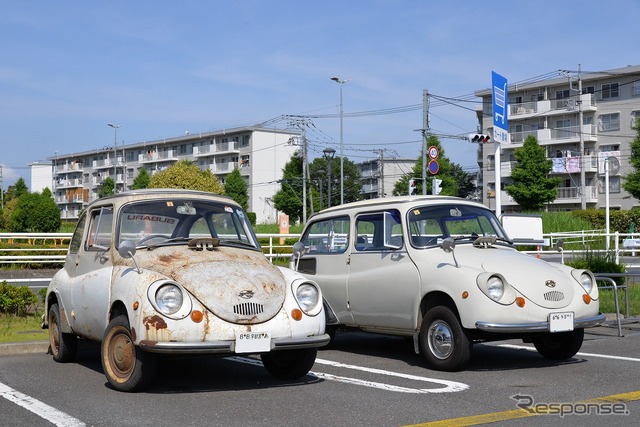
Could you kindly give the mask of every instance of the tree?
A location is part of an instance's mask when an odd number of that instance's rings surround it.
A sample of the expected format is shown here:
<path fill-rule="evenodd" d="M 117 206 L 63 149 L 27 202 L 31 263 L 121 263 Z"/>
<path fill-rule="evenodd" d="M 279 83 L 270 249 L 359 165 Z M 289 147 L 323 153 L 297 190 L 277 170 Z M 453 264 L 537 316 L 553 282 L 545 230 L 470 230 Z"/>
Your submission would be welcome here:
<path fill-rule="evenodd" d="M 4 195 L 4 200 L 5 204 L 14 199 L 16 199 L 29 192 L 28 188 L 23 178 L 21 176 L 11 187 L 10 185 Z"/>
<path fill-rule="evenodd" d="M 549 177 L 553 164 L 551 159 L 547 159 L 545 147 L 540 146 L 535 136 L 529 135 L 524 142 L 523 146 L 515 150 L 514 155 L 516 159 L 516 164 L 511 173 L 512 184 L 507 185 L 505 188 L 506 192 L 521 206 L 523 210 L 538 210 L 543 209 L 544 205 L 554 200 L 557 196 L 557 189 L 560 184 L 560 177 Z"/>
<path fill-rule="evenodd" d="M 299 156 L 296 152 L 283 169 L 283 177 L 280 190 L 274 196 L 275 208 L 289 215 L 290 224 L 302 219 L 303 210 L 302 205 L 303 197 L 302 186 L 302 160 Z M 318 171 L 323 170 L 323 197 L 328 198 L 327 183 L 328 164 L 326 159 L 322 157 L 317 157 L 309 165 L 311 179 L 307 178 L 307 190 L 308 194 L 307 201 L 309 213 L 312 211 L 311 201 L 313 198 L 313 211 L 319 207 L 319 190 L 320 184 Z M 360 200 L 362 187 L 360 171 L 355 163 L 345 157 L 343 163 L 344 190 L 343 197 L 345 203 Z M 340 159 L 334 157 L 331 161 L 331 206 L 340 205 Z M 327 207 L 327 203 L 323 201 L 323 207 Z"/>
<path fill-rule="evenodd" d="M 225 195 L 230 197 L 239 204 L 246 212 L 249 208 L 248 203 L 249 199 L 248 194 L 248 187 L 245 180 L 240 173 L 240 169 L 236 166 L 232 172 L 225 178 L 224 189 Z"/>
<path fill-rule="evenodd" d="M 634 128 L 637 133 L 635 138 L 630 144 L 630 152 L 631 150 L 629 161 L 630 165 L 636 170 L 628 174 L 623 177 L 623 189 L 632 195 L 635 199 L 640 199 L 640 123 L 636 122 Z"/>
<path fill-rule="evenodd" d="M 98 194 L 100 198 L 103 197 L 114 194 L 115 183 L 111 177 L 106 177 L 100 185 L 98 189 Z"/>
<path fill-rule="evenodd" d="M 204 191 L 219 194 L 224 194 L 224 188 L 214 174 L 208 169 L 203 171 L 196 165 L 192 162 L 187 160 L 181 160 L 168 168 L 152 176 L 149 184 L 149 188 L 169 188 L 190 189 Z"/>
<path fill-rule="evenodd" d="M 146 168 L 142 167 L 138 172 L 137 176 L 134 179 L 132 187 L 131 187 L 133 190 L 142 189 L 148 188 L 150 183 L 150 176 L 147 171 Z"/>
<path fill-rule="evenodd" d="M 474 189 L 471 179 L 461 166 L 452 162 L 446 157 L 445 152 L 436 136 L 431 135 L 428 139 L 427 146 L 435 146 L 438 150 L 439 154 L 436 160 L 438 164 L 438 173 L 432 176 L 427 170 L 427 189 L 426 194 L 432 194 L 432 179 L 435 178 L 442 180 L 441 186 L 442 190 L 440 195 L 467 197 Z M 408 195 L 409 179 L 416 179 L 416 194 L 422 195 L 422 153 L 418 158 L 411 172 L 403 176 L 394 184 L 393 195 Z"/>
<path fill-rule="evenodd" d="M 281 189 L 274 195 L 273 199 L 275 207 L 289 216 L 289 222 L 294 223 L 301 219 L 303 215 L 302 202 L 302 159 L 297 155 L 297 151 L 283 168 L 283 172 L 281 184 Z"/>
<path fill-rule="evenodd" d="M 13 199 L 8 205 L 8 214 L 5 218 L 7 228 L 12 232 L 55 232 L 59 230 L 61 223 L 60 212 L 49 191 L 43 194 L 35 193 L 27 193 L 16 199 Z"/>

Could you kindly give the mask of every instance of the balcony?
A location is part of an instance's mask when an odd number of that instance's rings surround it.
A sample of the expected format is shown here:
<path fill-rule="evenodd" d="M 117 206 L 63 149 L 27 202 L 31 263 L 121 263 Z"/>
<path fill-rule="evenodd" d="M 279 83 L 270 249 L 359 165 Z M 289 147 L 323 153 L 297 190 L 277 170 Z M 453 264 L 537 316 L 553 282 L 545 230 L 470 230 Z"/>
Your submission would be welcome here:
<path fill-rule="evenodd" d="M 580 134 L 582 132 L 583 142 L 597 142 L 598 131 L 596 126 L 591 124 L 580 126 L 572 126 L 550 129 L 541 129 L 528 131 L 508 133 L 512 144 L 517 146 L 513 148 L 518 148 L 530 134 L 536 137 L 540 145 L 549 145 L 557 143 L 576 143 L 580 141 Z"/>
<path fill-rule="evenodd" d="M 557 198 L 550 204 L 551 206 L 565 204 L 577 204 L 581 203 L 580 191 L 580 187 L 562 187 L 557 189 Z M 586 196 L 585 198 L 587 203 L 597 203 L 598 199 L 597 191 L 597 187 L 593 186 L 586 186 L 585 191 Z M 501 204 L 506 205 L 513 206 L 517 205 L 516 201 L 505 191 L 501 191 Z"/>
<path fill-rule="evenodd" d="M 582 111 L 596 111 L 597 109 L 593 94 L 584 94 L 580 96 L 579 100 L 574 97 L 552 100 L 547 100 L 519 103 L 509 105 L 509 119 L 524 119 L 535 115 L 536 117 L 563 114 L 570 112 L 578 112 L 581 103 Z"/>
<path fill-rule="evenodd" d="M 148 152 L 139 155 L 139 162 L 145 164 L 152 163 L 167 162 L 171 162 L 179 160 L 177 153 L 173 150 L 169 150 L 157 152 L 152 150 Z"/>

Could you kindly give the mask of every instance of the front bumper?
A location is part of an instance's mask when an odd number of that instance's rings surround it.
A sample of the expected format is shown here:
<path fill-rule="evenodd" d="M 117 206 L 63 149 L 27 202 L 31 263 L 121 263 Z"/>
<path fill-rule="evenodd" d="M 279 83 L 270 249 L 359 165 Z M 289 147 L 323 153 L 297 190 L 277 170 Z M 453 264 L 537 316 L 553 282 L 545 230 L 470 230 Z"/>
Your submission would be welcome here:
<path fill-rule="evenodd" d="M 162 342 L 146 340 L 141 340 L 139 345 L 142 350 L 153 353 L 186 355 L 187 354 L 215 354 L 226 355 L 235 354 L 235 341 L 186 342 Z M 300 338 L 276 338 L 271 341 L 271 351 L 291 350 L 295 349 L 312 348 L 326 346 L 329 342 L 331 337 L 327 334 Z"/>
<path fill-rule="evenodd" d="M 488 322 L 476 322 L 476 328 L 482 331 L 501 333 L 517 333 L 540 332 L 549 332 L 549 324 L 548 320 L 543 322 L 512 324 L 503 324 Z M 598 326 L 605 321 L 605 314 L 599 314 L 592 317 L 586 317 L 574 319 L 574 329 L 578 329 Z"/>

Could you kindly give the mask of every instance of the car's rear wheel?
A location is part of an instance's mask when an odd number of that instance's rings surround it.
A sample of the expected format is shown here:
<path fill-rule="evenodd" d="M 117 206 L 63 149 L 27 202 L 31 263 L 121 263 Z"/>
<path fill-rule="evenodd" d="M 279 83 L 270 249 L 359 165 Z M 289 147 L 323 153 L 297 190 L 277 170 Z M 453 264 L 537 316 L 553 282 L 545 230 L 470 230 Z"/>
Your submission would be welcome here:
<path fill-rule="evenodd" d="M 582 345 L 584 337 L 584 329 L 577 329 L 573 331 L 554 333 L 548 333 L 538 336 L 533 339 L 533 343 L 537 351 L 546 358 L 554 360 L 564 360 L 573 357 L 580 349 Z"/>
<path fill-rule="evenodd" d="M 302 349 L 278 351 L 262 354 L 261 359 L 266 370 L 274 377 L 279 379 L 290 380 L 301 378 L 309 372 L 315 362 L 317 351 L 316 347 L 307 349 Z"/>
<path fill-rule="evenodd" d="M 469 361 L 471 354 L 471 342 L 461 325 L 457 317 L 452 310 L 444 306 L 438 306 L 428 310 L 423 319 L 419 337 L 420 349 L 429 366 L 437 370 L 446 371 L 454 371 L 462 369 Z"/>
<path fill-rule="evenodd" d="M 60 313 L 58 304 L 54 303 L 49 309 L 48 316 L 48 328 L 49 334 L 50 350 L 54 360 L 57 362 L 70 362 L 76 359 L 78 340 L 76 334 L 64 333 L 63 334 L 60 323 Z"/>
<path fill-rule="evenodd" d="M 155 374 L 157 363 L 155 355 L 143 351 L 134 344 L 126 316 L 120 315 L 111 320 L 105 332 L 101 348 L 101 355 L 103 370 L 111 386 L 120 391 L 139 391 L 151 382 Z"/>

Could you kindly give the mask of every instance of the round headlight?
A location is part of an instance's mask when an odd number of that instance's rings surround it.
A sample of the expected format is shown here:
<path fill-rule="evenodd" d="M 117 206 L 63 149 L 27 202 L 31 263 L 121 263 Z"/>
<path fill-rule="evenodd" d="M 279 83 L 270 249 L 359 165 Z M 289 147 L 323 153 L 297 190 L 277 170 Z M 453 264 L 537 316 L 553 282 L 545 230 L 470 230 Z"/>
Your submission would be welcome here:
<path fill-rule="evenodd" d="M 486 288 L 486 292 L 488 296 L 492 299 L 496 301 L 500 300 L 504 294 L 504 284 L 501 278 L 497 276 L 491 276 L 487 281 Z"/>
<path fill-rule="evenodd" d="M 156 291 L 155 298 L 157 307 L 163 314 L 170 315 L 174 314 L 179 311 L 183 304 L 183 295 L 181 290 L 178 286 L 171 284 L 167 284 L 161 287 Z"/>
<path fill-rule="evenodd" d="M 296 288 L 295 295 L 297 301 L 301 309 L 307 314 L 312 311 L 318 306 L 319 300 L 319 294 L 318 289 L 313 285 L 308 283 L 304 283 Z"/>
<path fill-rule="evenodd" d="M 588 274 L 583 272 L 580 276 L 580 282 L 582 286 L 587 293 L 590 293 L 593 288 L 593 282 L 592 277 Z"/>

